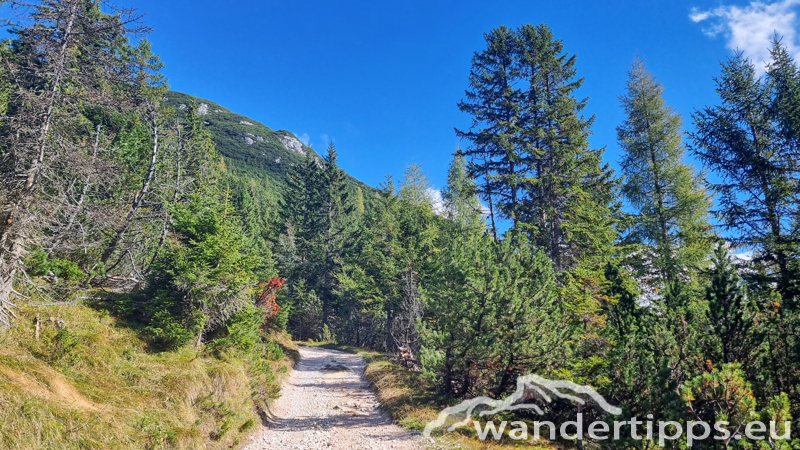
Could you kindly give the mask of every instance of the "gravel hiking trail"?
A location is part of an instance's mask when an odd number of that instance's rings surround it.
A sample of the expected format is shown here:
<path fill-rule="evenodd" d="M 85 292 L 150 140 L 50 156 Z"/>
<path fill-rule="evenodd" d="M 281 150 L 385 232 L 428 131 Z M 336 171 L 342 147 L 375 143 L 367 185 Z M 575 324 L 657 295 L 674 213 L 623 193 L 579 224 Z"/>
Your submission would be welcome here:
<path fill-rule="evenodd" d="M 329 349 L 300 346 L 300 360 L 284 384 L 280 398 L 273 403 L 271 419 L 254 436 L 244 450 L 320 449 L 377 450 L 381 449 L 418 450 L 424 449 L 421 436 L 392 423 L 391 418 L 380 408 L 376 397 L 364 376 L 365 363 L 362 356 Z"/>

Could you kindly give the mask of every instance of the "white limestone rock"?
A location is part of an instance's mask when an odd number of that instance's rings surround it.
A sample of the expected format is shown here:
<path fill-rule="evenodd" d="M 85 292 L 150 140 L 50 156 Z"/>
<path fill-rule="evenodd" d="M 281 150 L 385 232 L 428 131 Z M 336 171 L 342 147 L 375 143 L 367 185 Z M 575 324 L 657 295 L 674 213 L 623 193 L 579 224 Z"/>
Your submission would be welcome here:
<path fill-rule="evenodd" d="M 300 154 L 304 156 L 306 155 L 306 153 L 301 142 L 292 135 L 285 135 L 280 137 L 280 142 L 289 150 Z"/>

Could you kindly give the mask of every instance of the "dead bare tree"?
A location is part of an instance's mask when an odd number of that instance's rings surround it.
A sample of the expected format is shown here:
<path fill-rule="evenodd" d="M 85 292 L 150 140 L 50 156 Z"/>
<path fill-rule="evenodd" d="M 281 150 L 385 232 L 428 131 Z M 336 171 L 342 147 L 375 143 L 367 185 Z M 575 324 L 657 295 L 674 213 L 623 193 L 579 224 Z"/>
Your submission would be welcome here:
<path fill-rule="evenodd" d="M 139 54 L 129 38 L 150 31 L 139 24 L 133 10 L 120 10 L 94 0 L 47 0 L 27 2 L 14 0 L 9 2 L 22 19 L 9 30 L 14 37 L 10 53 L 4 56 L 2 62 L 11 86 L 7 110 L 0 132 L 0 324 L 8 324 L 12 313 L 12 295 L 17 294 L 14 284 L 27 248 L 31 245 L 46 246 L 44 241 L 56 236 L 63 241 L 69 233 L 64 226 L 74 227 L 93 186 L 102 185 L 96 181 L 113 178 L 117 167 L 100 154 L 100 131 L 91 121 L 96 110 L 109 112 L 130 107 L 131 94 L 149 63 L 138 58 Z M 75 220 L 59 224 L 61 219 L 75 216 Z"/>
<path fill-rule="evenodd" d="M 415 355 L 419 349 L 419 335 L 417 331 L 417 321 L 423 317 L 423 311 L 419 296 L 418 281 L 414 271 L 408 267 L 403 273 L 403 300 L 401 304 L 400 312 L 392 321 L 390 332 L 392 340 L 398 348 L 398 357 L 400 362 L 413 370 L 418 369 L 418 365 Z"/>

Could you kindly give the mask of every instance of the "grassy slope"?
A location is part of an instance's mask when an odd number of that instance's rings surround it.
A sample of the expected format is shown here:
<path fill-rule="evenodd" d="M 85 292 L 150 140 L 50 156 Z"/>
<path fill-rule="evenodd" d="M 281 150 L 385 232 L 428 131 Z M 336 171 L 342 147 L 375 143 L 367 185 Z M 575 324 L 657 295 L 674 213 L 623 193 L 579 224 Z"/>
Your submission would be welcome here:
<path fill-rule="evenodd" d="M 365 375 L 377 392 L 380 404 L 392 417 L 397 424 L 422 433 L 428 422 L 435 420 L 442 409 L 457 404 L 460 400 L 445 397 L 437 393 L 436 388 L 419 374 L 411 371 L 395 363 L 390 355 L 356 347 L 304 342 L 303 345 L 319 345 L 345 351 L 361 354 L 367 363 Z M 478 439 L 474 426 L 470 425 L 451 433 L 435 435 L 435 448 L 455 448 L 469 450 L 506 450 L 522 448 L 548 450 L 559 450 L 560 446 L 546 442 L 532 447 L 531 441 L 516 441 L 506 438 L 499 442 L 485 442 Z M 529 431 L 534 428 L 529 423 Z M 509 420 L 504 417 L 498 420 Z M 510 420 L 520 420 L 516 418 Z"/>
<path fill-rule="evenodd" d="M 291 366 L 292 358 L 279 355 L 268 366 L 260 369 L 241 357 L 233 355 L 217 358 L 188 348 L 173 352 L 152 353 L 134 332 L 103 312 L 79 304 L 47 307 L 22 306 L 14 327 L 0 332 L 0 449 L 144 449 L 173 448 L 184 449 L 231 448 L 260 420 L 257 409 L 279 393 L 280 382 Z M 36 342 L 34 320 L 37 314 L 42 318 L 41 337 Z M 280 336 L 291 353 L 294 344 Z M 50 317 L 64 322 L 61 329 Z"/>

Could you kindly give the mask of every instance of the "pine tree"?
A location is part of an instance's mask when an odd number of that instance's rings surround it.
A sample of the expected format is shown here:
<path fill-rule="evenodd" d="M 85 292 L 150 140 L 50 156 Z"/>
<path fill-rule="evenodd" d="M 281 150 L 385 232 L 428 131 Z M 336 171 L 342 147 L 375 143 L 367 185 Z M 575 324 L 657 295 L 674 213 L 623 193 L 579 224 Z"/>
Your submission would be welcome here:
<path fill-rule="evenodd" d="M 619 98 L 627 119 L 617 129 L 618 141 L 623 151 L 621 166 L 625 179 L 622 189 L 623 195 L 634 209 L 635 219 L 628 238 L 634 243 L 640 245 L 635 260 L 647 279 L 655 278 L 655 288 L 663 288 L 664 284 L 681 276 L 685 278 L 687 269 L 700 268 L 710 252 L 710 227 L 707 218 L 710 201 L 702 186 L 703 180 L 691 167 L 683 162 L 685 151 L 682 141 L 682 118 L 663 100 L 663 87 L 646 68 L 642 60 L 636 60 L 630 72 L 625 95 Z"/>
<path fill-rule="evenodd" d="M 422 363 L 431 376 L 438 379 L 445 391 L 461 396 L 484 392 L 500 396 L 512 387 L 516 376 L 560 365 L 572 328 L 564 322 L 571 320 L 559 310 L 555 293 L 555 279 L 550 263 L 540 251 L 531 251 L 522 238 L 515 240 L 506 238 L 495 243 L 489 234 L 477 234 L 468 239 L 459 238 L 449 239 L 442 250 L 440 261 L 425 292 L 424 307 L 426 314 L 421 332 L 423 338 Z"/>
<path fill-rule="evenodd" d="M 708 302 L 709 317 L 714 333 L 717 338 L 715 343 L 718 354 L 713 355 L 713 360 L 728 364 L 736 362 L 743 364 L 756 363 L 753 352 L 759 344 L 759 340 L 754 331 L 755 323 L 756 307 L 753 300 L 749 298 L 743 281 L 737 273 L 737 269 L 727 251 L 723 245 L 718 245 L 712 257 L 713 267 L 710 271 L 710 283 L 706 288 L 705 298 Z"/>

